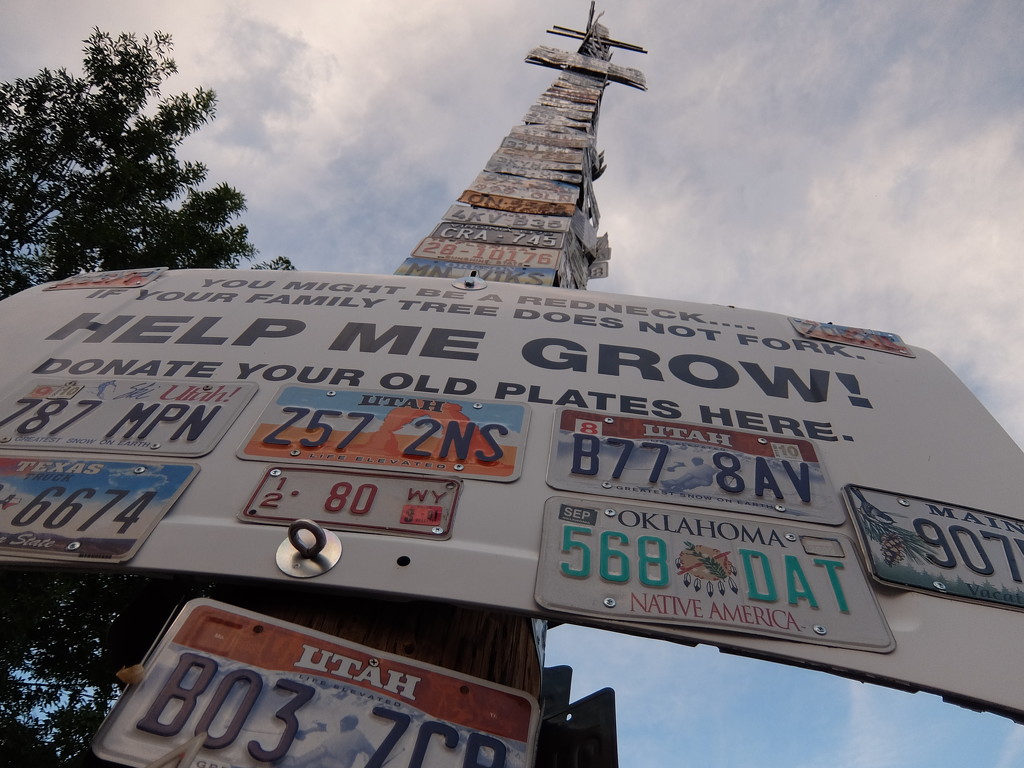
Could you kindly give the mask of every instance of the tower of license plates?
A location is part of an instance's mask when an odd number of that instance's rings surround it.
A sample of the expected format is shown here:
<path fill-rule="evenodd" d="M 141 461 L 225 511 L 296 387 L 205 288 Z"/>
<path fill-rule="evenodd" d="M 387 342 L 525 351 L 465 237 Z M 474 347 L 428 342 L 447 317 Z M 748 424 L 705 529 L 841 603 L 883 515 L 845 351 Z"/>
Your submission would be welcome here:
<path fill-rule="evenodd" d="M 586 289 L 588 279 L 608 276 L 610 253 L 607 235 L 598 236 L 599 213 L 592 184 L 604 171 L 603 154 L 595 148 L 601 98 L 609 81 L 647 90 L 644 75 L 639 70 L 610 63 L 614 47 L 646 54 L 641 47 L 610 39 L 608 29 L 596 19 L 592 2 L 585 32 L 557 26 L 547 32 L 582 41 L 576 53 L 538 45 L 526 56 L 526 62 L 558 69 L 562 72 L 523 117 L 523 125 L 514 126 L 478 176 L 447 211 L 433 232 L 419 243 L 395 274 L 457 278 Z"/>

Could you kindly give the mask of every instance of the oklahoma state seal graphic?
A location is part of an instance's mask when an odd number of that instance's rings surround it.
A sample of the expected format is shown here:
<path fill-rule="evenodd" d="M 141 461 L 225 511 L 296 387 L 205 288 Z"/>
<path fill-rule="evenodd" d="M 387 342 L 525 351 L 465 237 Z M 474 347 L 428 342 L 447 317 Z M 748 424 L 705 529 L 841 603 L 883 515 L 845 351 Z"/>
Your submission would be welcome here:
<path fill-rule="evenodd" d="M 696 545 L 687 541 L 675 561 L 677 574 L 681 575 L 684 586 L 692 586 L 696 592 L 700 592 L 703 586 L 709 596 L 713 596 L 716 585 L 720 595 L 724 595 L 727 585 L 734 594 L 739 591 L 734 577 L 737 573 L 737 568 L 729 561 L 730 552 L 725 552 L 703 545 Z"/>

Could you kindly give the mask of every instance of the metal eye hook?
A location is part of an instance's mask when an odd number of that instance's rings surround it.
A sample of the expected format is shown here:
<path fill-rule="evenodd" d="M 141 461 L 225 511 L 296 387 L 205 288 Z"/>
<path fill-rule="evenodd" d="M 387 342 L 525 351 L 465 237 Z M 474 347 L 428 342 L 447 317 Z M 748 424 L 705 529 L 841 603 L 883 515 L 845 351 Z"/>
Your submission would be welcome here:
<path fill-rule="evenodd" d="M 302 558 L 312 559 L 322 552 L 327 544 L 327 535 L 323 528 L 313 521 L 306 519 L 299 519 L 291 523 L 288 528 L 288 540 Z M 307 544 L 300 535 L 304 531 L 311 533 L 315 539 L 311 545 Z"/>
<path fill-rule="evenodd" d="M 342 555 L 342 544 L 337 535 L 324 529 L 314 521 L 306 519 L 294 520 L 289 526 L 286 538 L 279 546 L 276 555 L 276 562 L 280 570 L 287 575 L 298 578 L 308 578 L 318 576 L 328 571 L 336 565 Z M 308 542 L 311 535 L 313 539 L 312 545 Z"/>

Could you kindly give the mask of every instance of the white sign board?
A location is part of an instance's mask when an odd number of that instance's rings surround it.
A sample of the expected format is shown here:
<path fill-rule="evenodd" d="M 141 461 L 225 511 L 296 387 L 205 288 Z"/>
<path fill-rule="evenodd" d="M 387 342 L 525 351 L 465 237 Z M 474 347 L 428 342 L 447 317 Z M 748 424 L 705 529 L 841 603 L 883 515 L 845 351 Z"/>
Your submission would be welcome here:
<path fill-rule="evenodd" d="M 485 606 L 671 639 L 706 642 L 747 653 L 927 690 L 1024 717 L 1016 681 L 988 666 L 1003 655 L 1002 639 L 1024 632 L 1024 610 L 1015 598 L 1022 571 L 1024 455 L 961 382 L 935 357 L 889 334 L 722 306 L 494 283 L 468 290 L 449 279 L 264 271 L 170 271 L 139 287 L 36 288 L 1 302 L 0 459 L 8 457 L 0 497 L 0 562 L 95 568 L 93 560 L 72 558 L 79 529 L 111 530 L 139 547 L 118 569 L 146 573 L 176 572 L 294 583 L 274 562 L 288 523 L 301 513 L 337 530 L 344 548 L 338 565 L 315 579 L 316 586 Z M 82 475 L 107 462 L 184 463 L 200 468 L 169 508 L 155 515 Z M 944 591 L 913 580 L 910 568 L 967 586 Z M 960 643 L 973 651 L 948 664 L 940 649 Z M 133 518 L 159 521 L 146 536 L 135 532 Z M 1007 583 L 987 583 L 985 570 Z"/>

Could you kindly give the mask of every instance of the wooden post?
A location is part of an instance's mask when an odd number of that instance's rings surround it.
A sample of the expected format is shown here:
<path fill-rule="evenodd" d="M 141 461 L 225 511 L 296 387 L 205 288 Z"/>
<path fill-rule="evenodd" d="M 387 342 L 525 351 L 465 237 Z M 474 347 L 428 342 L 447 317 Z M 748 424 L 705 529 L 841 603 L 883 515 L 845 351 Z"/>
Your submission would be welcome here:
<path fill-rule="evenodd" d="M 560 76 L 529 112 L 523 138 L 511 141 L 511 155 L 504 145 L 492 159 L 493 167 L 510 173 L 497 173 L 500 184 L 526 190 L 534 199 L 467 189 L 459 201 L 469 196 L 474 207 L 491 208 L 498 212 L 548 214 L 565 217 L 566 225 L 553 285 L 584 290 L 589 276 L 605 276 L 610 255 L 606 237 L 597 238 L 598 212 L 592 196 L 592 182 L 604 169 L 603 157 L 594 147 L 601 96 L 608 81 L 645 89 L 642 72 L 610 65 L 612 47 L 645 53 L 642 48 L 610 39 L 606 28 L 596 21 L 593 2 L 585 32 L 559 27 L 551 32 L 583 41 L 577 54 L 565 54 L 545 48 L 542 56 L 529 55 L 527 61 L 561 69 L 571 66 L 576 72 Z M 408 657 L 513 688 L 540 699 L 543 659 L 543 624 L 521 616 L 482 609 L 421 601 L 397 602 L 322 593 L 248 588 L 217 595 L 226 602 L 330 634 L 385 652 Z M 578 181 L 575 201 L 535 199 L 563 192 L 572 182 L 551 187 L 550 179 Z M 473 263 L 438 263 L 440 274 L 469 274 Z M 522 239 L 539 235 L 528 230 L 518 230 Z M 484 172 L 475 183 L 487 185 Z M 500 234 L 494 234 L 495 242 L 505 242 Z M 572 163 L 571 173 L 559 176 Z"/>
<path fill-rule="evenodd" d="M 404 656 L 521 690 L 535 697 L 540 695 L 542 651 L 531 619 L 493 611 L 422 601 L 397 602 L 338 595 L 325 592 L 299 592 L 252 587 L 221 587 L 215 596 L 219 600 L 342 638 L 388 653 Z"/>

